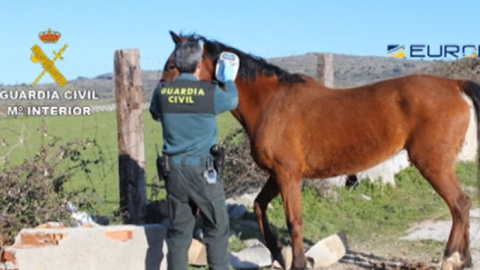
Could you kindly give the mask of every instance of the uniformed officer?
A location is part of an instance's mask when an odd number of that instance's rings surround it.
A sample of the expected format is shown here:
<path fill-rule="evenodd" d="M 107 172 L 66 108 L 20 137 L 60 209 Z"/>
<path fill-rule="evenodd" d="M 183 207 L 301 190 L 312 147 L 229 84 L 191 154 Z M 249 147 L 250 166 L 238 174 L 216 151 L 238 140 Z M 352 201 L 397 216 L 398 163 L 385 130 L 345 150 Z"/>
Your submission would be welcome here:
<path fill-rule="evenodd" d="M 163 147 L 162 154 L 168 156 L 170 168 L 166 181 L 167 200 L 169 208 L 169 215 L 171 223 L 167 235 L 167 243 L 168 247 L 167 262 L 169 270 L 177 269 L 186 270 L 188 266 L 188 250 L 191 244 L 197 210 L 201 213 L 203 220 L 204 239 L 207 250 L 207 259 L 210 270 L 222 270 L 229 269 L 229 255 L 227 250 L 229 233 L 229 221 L 227 212 L 225 208 L 225 195 L 222 183 L 216 179 L 215 173 L 211 167 L 211 147 L 217 143 L 217 132 L 216 115 L 222 112 L 235 109 L 238 103 L 238 93 L 234 81 L 235 71 L 229 64 L 225 64 L 218 70 L 225 85 L 224 92 L 215 84 L 199 81 L 199 62 L 203 52 L 199 44 L 194 42 L 186 42 L 178 45 L 174 52 L 174 65 L 179 70 L 180 74 L 174 82 L 160 82 L 154 92 L 150 106 L 150 111 L 154 120 L 161 121 L 163 132 Z"/>

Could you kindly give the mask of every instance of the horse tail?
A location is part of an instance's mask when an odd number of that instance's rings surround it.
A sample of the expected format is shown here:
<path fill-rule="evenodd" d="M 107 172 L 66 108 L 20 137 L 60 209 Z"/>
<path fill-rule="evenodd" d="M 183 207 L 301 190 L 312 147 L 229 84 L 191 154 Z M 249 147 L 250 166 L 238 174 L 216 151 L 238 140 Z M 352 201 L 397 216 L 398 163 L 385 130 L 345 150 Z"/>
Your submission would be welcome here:
<path fill-rule="evenodd" d="M 480 200 L 480 85 L 472 81 L 464 81 L 463 87 L 462 88 L 464 93 L 472 99 L 474 108 L 476 113 L 477 127 L 477 143 L 478 141 L 477 148 L 477 196 Z"/>

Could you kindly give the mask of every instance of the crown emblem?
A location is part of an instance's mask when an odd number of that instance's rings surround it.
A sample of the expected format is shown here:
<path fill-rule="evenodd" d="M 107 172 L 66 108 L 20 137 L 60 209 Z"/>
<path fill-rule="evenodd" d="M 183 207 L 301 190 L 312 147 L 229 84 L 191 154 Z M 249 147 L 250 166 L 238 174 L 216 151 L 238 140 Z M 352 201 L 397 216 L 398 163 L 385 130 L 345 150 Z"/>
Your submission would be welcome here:
<path fill-rule="evenodd" d="M 43 31 L 39 33 L 39 39 L 44 43 L 56 43 L 59 39 L 61 36 L 60 32 L 56 31 L 51 31 L 50 28 L 46 31 Z"/>

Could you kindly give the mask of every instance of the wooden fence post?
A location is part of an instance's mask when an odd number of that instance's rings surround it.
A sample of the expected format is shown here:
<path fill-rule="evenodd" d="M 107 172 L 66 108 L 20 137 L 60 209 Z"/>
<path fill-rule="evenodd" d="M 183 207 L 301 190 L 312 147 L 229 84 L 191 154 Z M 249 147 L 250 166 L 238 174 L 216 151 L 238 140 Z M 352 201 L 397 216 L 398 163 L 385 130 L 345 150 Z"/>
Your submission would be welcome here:
<path fill-rule="evenodd" d="M 319 54 L 317 58 L 317 77 L 319 81 L 320 82 L 324 85 L 328 87 L 333 87 L 334 85 L 334 73 L 333 58 L 332 54 Z"/>
<path fill-rule="evenodd" d="M 139 50 L 135 49 L 115 51 L 114 56 L 115 97 L 117 122 L 119 160 L 120 213 L 125 224 L 143 224 L 145 220 L 145 207 L 146 203 L 145 186 L 145 170 L 144 143 L 142 113 L 142 88 L 141 71 L 139 61 Z"/>

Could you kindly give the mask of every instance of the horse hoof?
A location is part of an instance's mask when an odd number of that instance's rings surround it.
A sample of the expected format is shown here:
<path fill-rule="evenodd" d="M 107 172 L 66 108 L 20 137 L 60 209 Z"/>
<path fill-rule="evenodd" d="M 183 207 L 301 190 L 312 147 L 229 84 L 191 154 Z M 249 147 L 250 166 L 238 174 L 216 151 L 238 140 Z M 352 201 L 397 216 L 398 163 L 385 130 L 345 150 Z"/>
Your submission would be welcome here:
<path fill-rule="evenodd" d="M 464 264 L 458 251 L 454 253 L 450 257 L 446 258 L 443 259 L 441 267 L 441 270 L 460 270 L 464 269 Z"/>

